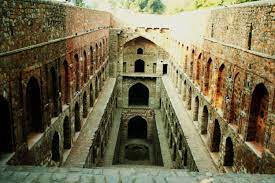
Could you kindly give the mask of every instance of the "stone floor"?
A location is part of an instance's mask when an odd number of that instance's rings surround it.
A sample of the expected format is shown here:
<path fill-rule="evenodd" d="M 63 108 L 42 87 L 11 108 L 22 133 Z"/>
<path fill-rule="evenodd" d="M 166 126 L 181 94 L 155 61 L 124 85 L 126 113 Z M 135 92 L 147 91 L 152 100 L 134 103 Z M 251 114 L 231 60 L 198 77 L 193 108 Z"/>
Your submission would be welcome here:
<path fill-rule="evenodd" d="M 187 142 L 191 151 L 191 153 L 196 163 L 197 167 L 199 171 L 206 171 L 217 172 L 217 170 L 213 161 L 207 149 L 207 148 L 201 138 L 200 135 L 196 129 L 195 125 L 193 124 L 192 117 L 188 112 L 186 108 L 183 103 L 184 102 L 178 102 L 182 100 L 181 99 L 178 93 L 176 92 L 174 87 L 171 81 L 168 77 L 169 76 L 163 76 L 162 79 L 166 90 L 171 102 L 184 134 Z"/>
<path fill-rule="evenodd" d="M 65 167 L 83 167 L 85 163 L 85 161 L 88 155 L 95 133 L 98 128 L 105 109 L 110 98 L 113 90 L 115 86 L 116 80 L 115 78 L 110 78 L 104 83 L 104 87 L 102 88 L 102 92 L 99 96 L 92 112 L 88 114 L 87 120 L 85 124 L 82 128 L 76 141 L 71 149 L 71 151 L 65 163 L 64 164 Z"/>
<path fill-rule="evenodd" d="M 136 168 L 129 167 L 123 168 L 115 167 L 117 168 L 98 168 L 94 169 L 72 168 L 49 168 L 43 167 L 21 166 L 0 166 L 0 183 L 36 183 L 40 182 L 47 183 L 52 183 L 56 182 L 60 183 L 64 182 L 69 183 L 107 183 L 165 183 L 174 183 L 275 183 L 275 175 L 252 174 L 254 175 L 246 174 L 221 174 L 205 172 L 204 173 L 196 172 L 189 172 L 185 170 L 179 170 L 159 168 L 134 167 Z"/>

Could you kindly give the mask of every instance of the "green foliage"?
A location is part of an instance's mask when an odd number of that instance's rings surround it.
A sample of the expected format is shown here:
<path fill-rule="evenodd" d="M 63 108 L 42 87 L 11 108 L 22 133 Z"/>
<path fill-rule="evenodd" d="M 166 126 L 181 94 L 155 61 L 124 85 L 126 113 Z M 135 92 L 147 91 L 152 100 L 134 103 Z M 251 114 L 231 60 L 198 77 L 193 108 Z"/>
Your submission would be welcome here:
<path fill-rule="evenodd" d="M 160 1 L 162 0 L 125 0 L 121 3 L 121 7 L 134 10 L 134 11 L 143 12 L 158 14 L 163 13 L 165 9 L 165 5 Z"/>
<path fill-rule="evenodd" d="M 85 5 L 84 0 L 77 0 L 75 1 L 76 5 L 76 6 L 85 7 Z"/>
<path fill-rule="evenodd" d="M 237 4 L 247 2 L 256 1 L 258 0 L 194 0 L 193 3 L 193 8 L 191 9 L 197 9 L 209 7 L 218 6 L 229 5 L 233 4 Z"/>

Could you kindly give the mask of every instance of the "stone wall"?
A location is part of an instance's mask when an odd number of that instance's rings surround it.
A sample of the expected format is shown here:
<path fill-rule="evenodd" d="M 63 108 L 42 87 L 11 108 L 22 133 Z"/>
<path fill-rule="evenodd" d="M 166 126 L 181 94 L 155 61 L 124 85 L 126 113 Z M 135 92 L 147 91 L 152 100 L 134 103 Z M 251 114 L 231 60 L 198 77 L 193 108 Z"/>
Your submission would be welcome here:
<path fill-rule="evenodd" d="M 159 34 L 160 26 L 149 26 L 146 21 L 126 24 L 134 30 L 136 36 L 142 36 L 150 40 L 168 52 L 169 76 L 173 82 L 176 90 L 189 111 L 193 114 L 194 124 L 202 135 L 202 139 L 209 148 L 210 154 L 221 171 L 274 173 L 274 109 L 274 61 L 274 37 L 273 33 L 274 15 L 274 1 L 263 1 L 197 11 L 184 13 L 170 17 L 168 25 L 170 29 L 167 34 Z M 233 156 L 233 164 L 229 165 L 223 160 Z"/>
<path fill-rule="evenodd" d="M 94 104 L 108 75 L 108 47 L 110 19 L 111 15 L 109 13 L 62 5 L 51 2 L 24 0 L 22 1 L 3 1 L 0 6 L 3 16 L 3 22 L 0 26 L 1 31 L 0 56 L 0 75 L 1 81 L 0 86 L 1 96 L 7 101 L 10 114 L 7 126 L 10 130 L 7 144 L 12 157 L 9 164 L 61 165 L 64 160 L 63 152 L 68 151 L 76 140 L 80 131 L 86 120 L 87 116 Z M 58 156 L 53 159 L 53 153 Z"/>

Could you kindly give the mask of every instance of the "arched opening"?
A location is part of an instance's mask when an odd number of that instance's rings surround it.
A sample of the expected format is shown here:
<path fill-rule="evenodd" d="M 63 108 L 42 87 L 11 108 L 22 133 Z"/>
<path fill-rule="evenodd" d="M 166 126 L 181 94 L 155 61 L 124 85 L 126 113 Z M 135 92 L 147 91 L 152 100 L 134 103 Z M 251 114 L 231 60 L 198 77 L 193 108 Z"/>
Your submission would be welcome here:
<path fill-rule="evenodd" d="M 183 101 L 187 100 L 186 99 L 186 89 L 187 91 L 186 79 L 184 82 L 183 95 Z"/>
<path fill-rule="evenodd" d="M 148 88 L 144 85 L 140 83 L 138 83 L 134 85 L 129 89 L 129 105 L 148 105 L 149 97 L 149 92 Z"/>
<path fill-rule="evenodd" d="M 188 99 L 188 103 L 187 104 L 188 110 L 191 110 L 192 96 L 192 90 L 190 86 L 189 88 L 189 92 Z"/>
<path fill-rule="evenodd" d="M 147 139 L 147 124 L 146 120 L 139 116 L 134 116 L 136 117 L 131 118 L 128 123 L 128 138 L 136 138 Z"/>
<path fill-rule="evenodd" d="M 214 128 L 212 140 L 212 144 L 211 151 L 214 152 L 219 152 L 220 143 L 221 139 L 221 134 L 220 127 L 219 123 L 217 119 L 215 119 Z"/>
<path fill-rule="evenodd" d="M 233 166 L 234 158 L 234 150 L 232 141 L 230 137 L 229 136 L 226 140 L 225 149 L 224 162 L 224 166 Z"/>
<path fill-rule="evenodd" d="M 188 152 L 186 148 L 184 151 L 183 162 L 184 166 L 187 166 L 188 162 Z"/>
<path fill-rule="evenodd" d="M 237 73 L 234 78 L 233 90 L 232 93 L 231 108 L 230 112 L 229 123 L 231 123 L 235 125 L 239 125 L 237 123 L 237 114 L 238 108 L 237 104 L 240 99 L 241 93 L 241 78 L 239 73 Z"/>
<path fill-rule="evenodd" d="M 80 114 L 80 110 L 79 105 L 76 101 L 74 112 L 75 114 L 75 125 L 74 123 L 75 127 L 75 132 L 79 132 L 81 128 Z"/>
<path fill-rule="evenodd" d="M 194 114 L 193 119 L 194 121 L 198 121 L 199 106 L 199 100 L 198 95 L 195 99 L 194 108 Z"/>
<path fill-rule="evenodd" d="M 102 56 L 103 58 L 103 52 L 101 51 L 103 51 L 102 47 L 102 43 L 100 41 L 99 46 L 99 67 L 102 63 L 103 59 Z"/>
<path fill-rule="evenodd" d="M 200 73 L 201 65 L 200 67 L 201 62 L 200 64 L 201 60 L 201 53 L 200 53 L 196 63 L 197 63 L 196 66 L 197 66 L 196 71 L 196 75 L 195 80 L 196 80 L 199 85 L 200 83 Z"/>
<path fill-rule="evenodd" d="M 79 83 L 80 78 L 80 74 L 79 59 L 78 54 L 75 54 L 74 58 L 75 60 L 75 70 L 76 84 L 76 91 L 79 91 L 80 89 L 80 81 Z"/>
<path fill-rule="evenodd" d="M 64 81 L 64 92 L 63 90 L 64 96 L 64 101 L 67 103 L 69 103 L 69 87 L 70 89 L 69 84 L 69 71 L 68 62 L 65 60 L 63 63 L 63 67 L 64 71 L 63 75 Z"/>
<path fill-rule="evenodd" d="M 58 90 L 57 79 L 57 75 L 56 71 L 54 67 L 51 67 L 50 73 L 51 72 L 52 85 L 51 92 L 53 103 L 52 115 L 54 116 L 58 116 Z"/>
<path fill-rule="evenodd" d="M 182 135 L 180 133 L 179 138 L 179 150 L 182 150 Z"/>
<path fill-rule="evenodd" d="M 93 52 L 93 48 L 91 45 L 90 50 L 90 75 L 93 75 L 94 71 L 94 61 L 93 54 L 94 56 Z"/>
<path fill-rule="evenodd" d="M 220 108 L 222 106 L 223 98 L 223 90 L 224 84 L 225 72 L 225 68 L 224 64 L 222 64 L 219 69 L 217 81 L 216 92 L 216 106 Z"/>
<path fill-rule="evenodd" d="M 60 157 L 59 144 L 59 136 L 58 132 L 55 132 L 52 139 L 52 160 L 55 161 L 60 161 Z"/>
<path fill-rule="evenodd" d="M 9 104 L 7 100 L 4 97 L 0 96 L 0 120 L 1 118 L 0 127 L 0 137 L 1 141 L 0 146 L 0 153 L 5 153 L 12 152 L 13 150 L 13 144 L 12 139 L 13 135 L 12 130 L 12 123 L 10 113 Z"/>
<path fill-rule="evenodd" d="M 140 60 L 135 61 L 135 72 L 144 72 L 145 68 L 144 70 L 145 66 L 145 65 L 144 61 L 139 59 Z"/>
<path fill-rule="evenodd" d="M 26 136 L 31 133 L 34 132 L 36 133 L 43 132 L 42 113 L 41 107 L 42 107 L 40 92 L 40 88 L 37 79 L 33 77 L 31 77 L 27 85 L 26 94 L 26 118 L 26 125 L 24 131 L 24 133 Z"/>
<path fill-rule="evenodd" d="M 95 57 L 96 55 L 95 61 L 95 65 L 96 69 L 98 69 L 99 63 L 99 53 L 98 46 L 96 43 L 95 50 Z"/>
<path fill-rule="evenodd" d="M 92 82 L 90 85 L 90 107 L 93 107 L 94 100 L 93 99 L 93 91 Z"/>
<path fill-rule="evenodd" d="M 88 113 L 87 104 L 87 97 L 86 92 L 84 92 L 83 97 L 83 118 L 86 118 Z"/>
<path fill-rule="evenodd" d="M 137 54 L 143 54 L 143 49 L 142 48 L 138 48 L 137 50 Z"/>
<path fill-rule="evenodd" d="M 88 78 L 87 67 L 88 67 L 87 64 L 87 55 L 85 50 L 83 54 L 84 56 L 84 83 L 86 83 Z"/>
<path fill-rule="evenodd" d="M 63 123 L 63 128 L 64 142 L 63 147 L 64 145 L 64 149 L 70 149 L 71 147 L 71 131 L 69 118 L 70 117 L 66 116 Z"/>
<path fill-rule="evenodd" d="M 96 77 L 95 82 L 95 98 L 99 97 L 98 96 L 98 77 Z"/>
<path fill-rule="evenodd" d="M 250 108 L 249 122 L 248 123 L 247 136 L 246 140 L 249 141 L 254 141 L 260 145 L 261 146 L 265 145 L 264 144 L 265 123 L 266 123 L 268 112 L 268 107 L 269 97 L 268 92 L 264 84 L 260 82 L 255 88 L 252 94 L 252 98 Z"/>
<path fill-rule="evenodd" d="M 206 66 L 205 75 L 205 84 L 204 82 L 205 88 L 205 93 L 208 94 L 209 90 L 210 83 L 212 76 L 212 60 L 210 57 L 209 59 Z"/>
<path fill-rule="evenodd" d="M 208 120 L 209 116 L 208 118 L 208 111 L 207 106 L 204 106 L 202 114 L 201 127 L 201 134 L 207 134 Z"/>

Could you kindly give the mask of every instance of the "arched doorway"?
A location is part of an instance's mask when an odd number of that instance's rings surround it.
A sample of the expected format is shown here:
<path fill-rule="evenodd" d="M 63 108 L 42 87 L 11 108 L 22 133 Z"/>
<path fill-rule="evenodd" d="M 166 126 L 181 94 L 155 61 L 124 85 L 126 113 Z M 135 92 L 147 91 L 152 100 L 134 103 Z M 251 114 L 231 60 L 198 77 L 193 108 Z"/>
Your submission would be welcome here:
<path fill-rule="evenodd" d="M 40 90 L 39 84 L 36 78 L 32 77 L 31 77 L 27 85 L 26 94 L 26 125 L 24 131 L 24 133 L 26 136 L 32 132 L 39 133 L 39 132 L 43 132 L 42 113 L 41 107 L 42 107 L 41 99 Z"/>
<path fill-rule="evenodd" d="M 135 61 L 135 72 L 144 72 L 145 68 L 145 64 L 144 61 L 139 59 L 140 60 Z"/>
<path fill-rule="evenodd" d="M 192 96 L 192 90 L 190 86 L 189 88 L 189 92 L 188 99 L 187 103 L 188 101 L 187 106 L 188 110 L 191 110 Z"/>
<path fill-rule="evenodd" d="M 1 118 L 0 127 L 0 137 L 1 141 L 0 146 L 0 153 L 5 153 L 12 152 L 13 150 L 13 146 L 12 139 L 13 135 L 12 130 L 12 123 L 10 113 L 9 104 L 7 100 L 2 96 L 0 96 L 0 120 Z"/>
<path fill-rule="evenodd" d="M 57 79 L 57 75 L 56 71 L 54 67 L 51 67 L 50 71 L 51 73 L 52 84 L 51 88 L 51 92 L 53 103 L 52 115 L 55 117 L 58 116 L 58 90 Z"/>
<path fill-rule="evenodd" d="M 87 56 L 86 51 L 83 52 L 84 58 L 84 83 L 86 83 L 88 78 L 88 74 L 87 71 L 88 73 L 87 68 L 88 70 L 87 66 L 88 68 L 87 64 L 88 66 L 87 60 Z"/>
<path fill-rule="evenodd" d="M 197 84 L 201 85 L 200 84 L 200 76 L 201 78 L 200 74 L 201 66 L 200 67 L 201 62 L 200 64 L 201 60 L 201 53 L 200 53 L 197 60 L 196 65 L 197 66 L 196 71 L 196 77 L 195 77 Z"/>
<path fill-rule="evenodd" d="M 52 139 L 52 160 L 55 161 L 60 161 L 60 157 L 59 144 L 59 136 L 58 132 L 55 132 Z"/>
<path fill-rule="evenodd" d="M 129 99 L 128 104 L 131 105 L 148 105 L 149 101 L 149 92 L 148 88 L 144 85 L 140 83 L 138 83 L 134 85 L 129 89 L 129 96 L 128 94 Z"/>
<path fill-rule="evenodd" d="M 98 96 L 98 77 L 96 77 L 95 82 L 95 98 L 99 97 Z"/>
<path fill-rule="evenodd" d="M 93 91 L 92 82 L 90 85 L 90 107 L 93 107 L 93 102 L 94 104 L 93 97 Z"/>
<path fill-rule="evenodd" d="M 75 80 L 76 84 L 76 91 L 79 91 L 80 89 L 80 67 L 78 54 L 75 54 L 74 58 L 75 60 L 75 74 L 76 82 Z"/>
<path fill-rule="evenodd" d="M 70 149 L 71 147 L 71 131 L 69 118 L 70 117 L 66 116 L 63 123 L 63 127 L 64 143 L 64 149 Z"/>
<path fill-rule="evenodd" d="M 224 164 L 224 166 L 233 166 L 234 158 L 234 150 L 232 140 L 229 136 L 226 140 L 225 149 Z"/>
<path fill-rule="evenodd" d="M 94 56 L 93 52 L 93 48 L 91 45 L 90 50 L 90 75 L 93 75 L 94 71 L 93 72 L 94 68 L 94 61 L 93 54 Z"/>
<path fill-rule="evenodd" d="M 222 64 L 219 69 L 217 81 L 216 88 L 216 106 L 220 108 L 222 106 L 223 100 L 223 91 L 225 75 L 225 68 L 224 64 Z"/>
<path fill-rule="evenodd" d="M 264 141 L 265 125 L 267 119 L 269 98 L 268 92 L 264 84 L 260 82 L 255 88 L 252 94 L 252 98 L 250 108 L 250 112 L 248 125 L 246 141 L 255 141 L 262 146 L 264 145 Z"/>
<path fill-rule="evenodd" d="M 64 98 L 63 100 L 67 103 L 69 103 L 69 71 L 68 62 L 65 60 L 63 63 L 63 75 L 64 81 L 63 85 L 64 89 L 63 90 Z"/>
<path fill-rule="evenodd" d="M 208 120 L 209 116 L 208 118 L 208 111 L 207 106 L 204 106 L 202 114 L 201 127 L 201 134 L 207 134 Z"/>
<path fill-rule="evenodd" d="M 219 123 L 217 119 L 215 119 L 214 128 L 213 134 L 212 141 L 211 151 L 214 152 L 219 152 L 220 143 L 221 139 L 221 134 L 220 127 Z"/>
<path fill-rule="evenodd" d="M 79 132 L 81 128 L 80 114 L 80 110 L 79 105 L 76 101 L 74 113 L 75 113 L 75 132 Z"/>
<path fill-rule="evenodd" d="M 194 114 L 193 119 L 194 121 L 198 121 L 199 106 L 199 100 L 198 96 L 196 96 L 194 106 Z"/>
<path fill-rule="evenodd" d="M 205 76 L 205 83 L 204 81 L 205 89 L 205 93 L 208 94 L 209 90 L 210 83 L 212 76 L 212 60 L 210 57 L 206 65 Z"/>
<path fill-rule="evenodd" d="M 84 92 L 83 97 L 83 118 L 86 118 L 88 113 L 87 104 L 87 97 L 86 92 Z"/>
<path fill-rule="evenodd" d="M 128 138 L 136 138 L 147 139 L 147 124 L 146 120 L 139 116 L 134 116 L 136 117 L 131 118 L 128 123 Z"/>
<path fill-rule="evenodd" d="M 138 48 L 137 50 L 137 54 L 143 54 L 143 49 L 142 48 Z"/>

